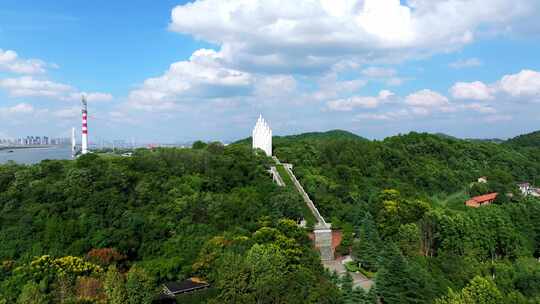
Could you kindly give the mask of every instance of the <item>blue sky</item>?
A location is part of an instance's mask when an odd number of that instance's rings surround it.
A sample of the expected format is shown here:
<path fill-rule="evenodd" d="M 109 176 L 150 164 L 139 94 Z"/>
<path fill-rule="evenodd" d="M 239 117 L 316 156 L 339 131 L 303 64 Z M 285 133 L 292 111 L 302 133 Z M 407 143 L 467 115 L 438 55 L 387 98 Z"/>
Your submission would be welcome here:
<path fill-rule="evenodd" d="M 249 136 L 258 114 L 263 113 L 277 135 L 341 128 L 372 139 L 412 131 L 442 132 L 461 137 L 508 137 L 540 129 L 540 25 L 540 5 L 537 0 L 518 0 L 511 2 L 500 0 L 305 0 L 291 1 L 197 0 L 190 3 L 179 1 L 50 1 L 4 0 L 0 6 L 0 137 L 15 137 L 29 134 L 59 136 L 68 135 L 70 126 L 80 126 L 79 95 L 87 94 L 90 105 L 90 136 L 93 141 L 123 138 L 146 142 L 169 142 L 193 140 L 231 140 Z"/>

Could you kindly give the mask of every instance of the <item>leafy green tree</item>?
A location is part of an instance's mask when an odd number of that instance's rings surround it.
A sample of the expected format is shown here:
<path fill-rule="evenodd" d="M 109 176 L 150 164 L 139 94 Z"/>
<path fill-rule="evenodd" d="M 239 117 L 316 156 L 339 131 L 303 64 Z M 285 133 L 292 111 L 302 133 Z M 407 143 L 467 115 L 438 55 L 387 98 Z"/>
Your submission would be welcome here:
<path fill-rule="evenodd" d="M 512 291 L 504 297 L 504 303 L 521 304 L 527 304 L 531 303 L 524 295 L 517 291 Z"/>
<path fill-rule="evenodd" d="M 537 260 L 532 258 L 527 259 L 523 258 L 516 261 L 514 269 L 515 269 L 513 285 L 514 285 L 516 290 L 520 292 L 524 295 L 528 297 L 536 297 L 540 296 L 540 266 Z"/>
<path fill-rule="evenodd" d="M 207 147 L 207 144 L 205 142 L 198 140 L 199 141 L 195 141 L 192 145 L 192 148 L 195 149 L 203 149 Z"/>
<path fill-rule="evenodd" d="M 304 203 L 299 195 L 295 189 L 289 188 L 285 188 L 285 190 L 273 196 L 270 200 L 270 206 L 272 213 L 275 218 L 284 217 L 298 221 L 302 219 L 304 216 L 302 207 Z"/>
<path fill-rule="evenodd" d="M 135 266 L 131 268 L 127 275 L 126 283 L 125 283 L 127 295 L 127 303 L 132 304 L 151 304 L 155 293 L 155 287 L 153 279 L 143 270 Z"/>
<path fill-rule="evenodd" d="M 104 285 L 104 290 L 110 304 L 123 304 L 128 303 L 127 291 L 126 288 L 123 276 L 118 272 L 115 266 L 110 266 L 105 276 Z"/>
<path fill-rule="evenodd" d="M 460 293 L 456 293 L 451 290 L 449 291 L 449 295 L 437 300 L 435 304 L 502 304 L 504 299 L 503 296 L 495 284 L 491 280 L 478 276 L 476 276 Z"/>
<path fill-rule="evenodd" d="M 219 293 L 216 299 L 216 303 L 237 303 L 244 304 L 253 303 L 254 299 L 250 288 L 250 269 L 241 255 L 230 253 L 225 253 L 217 262 L 211 276 L 214 282 L 215 286 L 219 291 Z"/>
<path fill-rule="evenodd" d="M 480 183 L 476 182 L 472 184 L 469 190 L 469 195 L 472 196 L 477 196 L 486 194 L 490 192 L 491 191 L 489 185 L 486 183 Z"/>
<path fill-rule="evenodd" d="M 39 285 L 33 282 L 30 282 L 25 285 L 24 286 L 20 295 L 17 301 L 18 304 L 44 304 L 48 303 L 47 297 L 44 295 L 40 289 Z"/>
<path fill-rule="evenodd" d="M 401 225 L 398 231 L 398 234 L 393 238 L 397 243 L 400 249 L 404 255 L 410 257 L 417 256 L 421 253 L 420 230 L 417 224 L 412 223 L 410 224 Z"/>
<path fill-rule="evenodd" d="M 207 149 L 210 153 L 216 154 L 220 154 L 224 153 L 224 145 L 220 142 L 212 142 L 208 144 Z"/>
<path fill-rule="evenodd" d="M 248 252 L 246 258 L 246 262 L 249 266 L 250 272 L 250 286 L 253 291 L 254 300 L 258 303 L 278 303 L 287 290 L 287 283 L 282 279 L 287 272 L 286 262 L 286 258 L 280 248 L 275 245 L 263 245 L 255 244 Z"/>

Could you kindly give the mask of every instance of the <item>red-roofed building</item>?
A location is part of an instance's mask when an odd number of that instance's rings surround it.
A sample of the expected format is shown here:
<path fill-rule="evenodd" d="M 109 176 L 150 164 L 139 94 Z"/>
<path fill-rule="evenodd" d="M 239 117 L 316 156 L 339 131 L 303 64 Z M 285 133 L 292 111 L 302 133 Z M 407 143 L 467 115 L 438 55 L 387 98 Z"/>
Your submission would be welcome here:
<path fill-rule="evenodd" d="M 498 193 L 490 193 L 483 195 L 474 197 L 467 201 L 465 203 L 466 206 L 476 208 L 486 205 L 488 205 L 494 202 L 498 195 Z"/>

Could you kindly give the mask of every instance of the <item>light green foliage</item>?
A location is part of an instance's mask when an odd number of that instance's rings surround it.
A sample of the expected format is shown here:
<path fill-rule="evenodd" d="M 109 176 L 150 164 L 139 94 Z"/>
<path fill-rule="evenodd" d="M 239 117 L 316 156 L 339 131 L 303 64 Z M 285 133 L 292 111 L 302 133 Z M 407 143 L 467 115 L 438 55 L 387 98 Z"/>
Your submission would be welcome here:
<path fill-rule="evenodd" d="M 378 205 L 377 220 L 379 224 L 379 229 L 383 238 L 396 235 L 399 231 L 401 225 L 406 224 L 418 222 L 423 217 L 425 213 L 429 211 L 430 207 L 428 203 L 418 200 L 405 200 L 398 191 L 394 189 L 388 189 L 381 192 L 378 199 L 379 203 Z"/>
<path fill-rule="evenodd" d="M 345 269 L 349 272 L 358 272 L 360 269 L 358 263 L 359 262 L 351 261 L 350 262 L 346 262 L 344 265 Z"/>
<path fill-rule="evenodd" d="M 23 270 L 36 281 L 40 281 L 44 279 L 52 280 L 59 276 L 66 276 L 70 278 L 74 278 L 78 276 L 97 274 L 103 271 L 100 266 L 85 261 L 78 257 L 69 256 L 58 258 L 56 258 L 46 255 L 35 259 L 26 267 Z"/>
<path fill-rule="evenodd" d="M 48 301 L 46 297 L 42 291 L 40 289 L 39 285 L 35 283 L 31 282 L 30 282 L 25 285 L 24 286 L 20 295 L 17 301 L 17 304 L 44 304 L 48 303 Z"/>
<path fill-rule="evenodd" d="M 336 299 L 336 288 L 324 279 L 318 278 L 317 274 L 320 270 L 319 261 L 314 252 L 309 249 L 311 245 L 308 241 L 304 232 L 292 220 L 282 220 L 270 227 L 262 227 L 253 234 L 250 240 L 244 240 L 242 246 L 238 246 L 235 241 L 224 239 L 216 240 L 212 246 L 207 246 L 201 258 L 201 264 L 206 264 L 211 271 L 209 275 L 210 279 L 220 291 L 217 299 L 219 303 L 326 303 L 333 303 Z M 309 298 L 299 296 L 309 294 Z"/>
<path fill-rule="evenodd" d="M 420 241 L 421 232 L 417 224 L 413 223 L 402 225 L 399 228 L 398 232 L 394 238 L 403 254 L 410 257 L 417 256 L 421 254 L 421 239 Z"/>
<path fill-rule="evenodd" d="M 127 294 L 127 304 L 151 304 L 153 298 L 156 291 L 155 284 L 152 278 L 143 270 L 135 266 L 131 268 L 127 275 L 125 286 Z"/>
<path fill-rule="evenodd" d="M 451 290 L 449 291 L 449 295 L 441 299 L 437 299 L 435 303 L 438 304 L 503 304 L 503 296 L 496 286 L 491 280 L 477 276 L 464 288 L 461 292 L 457 293 Z"/>
<path fill-rule="evenodd" d="M 86 256 L 91 249 L 112 248 L 131 259 L 124 263 L 130 266 L 135 258 L 138 265 L 148 269 L 149 275 L 157 279 L 154 288 L 165 281 L 183 279 L 193 274 L 193 267 L 205 243 L 214 237 L 227 234 L 227 239 L 242 240 L 258 229 L 260 220 L 264 218 L 273 225 L 283 218 L 291 218 L 294 224 L 300 216 L 299 206 L 303 206 L 297 195 L 293 197 L 272 182 L 266 171 L 270 162 L 267 157 L 254 154 L 250 147 L 236 145 L 224 146 L 213 143 L 199 149 L 137 149 L 131 158 L 106 158 L 91 154 L 82 156 L 74 161 L 46 161 L 33 166 L 6 165 L 0 167 L 0 251 L 0 261 L 14 261 L 21 270 L 0 269 L 0 287 L 2 295 L 10 300 L 16 299 L 22 287 L 30 278 L 39 281 L 46 277 L 47 293 L 52 292 L 58 272 L 65 271 L 74 276 L 97 275 L 99 271 L 88 269 L 89 264 L 78 257 Z M 300 260 L 301 252 L 309 246 L 304 230 L 299 230 L 303 238 L 300 245 L 286 237 L 281 237 L 278 242 L 288 258 L 297 263 L 309 263 Z M 248 250 L 253 244 L 233 241 L 238 250 Z M 28 266 L 28 261 L 45 255 L 50 256 L 35 263 L 38 268 Z M 72 260 L 56 260 L 64 256 L 72 256 Z M 310 273 L 319 273 L 320 269 L 310 269 Z"/>
<path fill-rule="evenodd" d="M 246 262 L 248 266 L 250 278 L 250 287 L 253 291 L 254 300 L 258 303 L 275 303 L 281 297 L 284 290 L 280 290 L 277 286 L 285 287 L 283 280 L 287 275 L 287 268 L 285 255 L 279 247 L 273 244 L 263 245 L 255 244 L 248 252 L 246 258 Z"/>
<path fill-rule="evenodd" d="M 118 272 L 115 266 L 111 266 L 105 275 L 104 286 L 104 290 L 108 300 L 108 303 L 113 304 L 123 304 L 127 303 L 127 292 L 123 276 Z"/>

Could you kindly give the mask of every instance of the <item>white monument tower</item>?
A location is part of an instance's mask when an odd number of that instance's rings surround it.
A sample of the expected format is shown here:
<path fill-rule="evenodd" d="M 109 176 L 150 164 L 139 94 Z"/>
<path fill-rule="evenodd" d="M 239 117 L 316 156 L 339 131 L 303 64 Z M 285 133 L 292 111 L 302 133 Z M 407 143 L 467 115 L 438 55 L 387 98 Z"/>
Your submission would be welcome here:
<path fill-rule="evenodd" d="M 253 149 L 259 148 L 263 150 L 268 156 L 272 156 L 272 131 L 267 123 L 261 115 L 260 115 L 255 126 L 253 130 L 252 136 L 253 144 Z"/>

